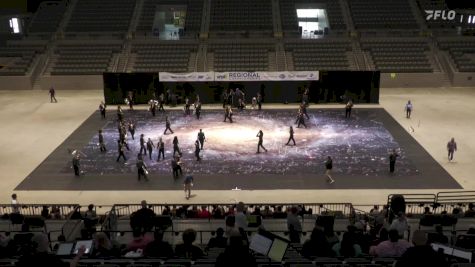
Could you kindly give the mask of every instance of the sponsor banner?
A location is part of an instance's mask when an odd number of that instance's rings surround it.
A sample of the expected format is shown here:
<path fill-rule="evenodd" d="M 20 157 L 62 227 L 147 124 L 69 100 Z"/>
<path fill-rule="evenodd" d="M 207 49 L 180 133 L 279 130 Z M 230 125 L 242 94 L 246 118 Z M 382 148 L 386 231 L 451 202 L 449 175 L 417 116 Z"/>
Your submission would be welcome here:
<path fill-rule="evenodd" d="M 319 80 L 319 71 L 295 71 L 291 72 L 214 72 L 214 80 L 217 81 L 294 81 Z"/>
<path fill-rule="evenodd" d="M 176 73 L 160 72 L 159 74 L 159 78 L 160 82 L 199 82 L 214 81 L 214 73 L 212 72 L 204 72 L 182 73 Z"/>

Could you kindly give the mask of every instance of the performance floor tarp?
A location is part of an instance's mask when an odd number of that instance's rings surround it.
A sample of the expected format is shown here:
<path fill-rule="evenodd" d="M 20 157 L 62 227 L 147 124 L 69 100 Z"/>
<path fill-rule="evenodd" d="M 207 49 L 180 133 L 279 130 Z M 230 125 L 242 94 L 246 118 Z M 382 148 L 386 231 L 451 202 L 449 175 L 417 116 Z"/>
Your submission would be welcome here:
<path fill-rule="evenodd" d="M 308 109 L 309 118 L 305 120 L 307 127 L 296 128 L 296 110 L 248 110 L 241 112 L 234 111 L 233 123 L 223 122 L 224 116 L 222 110 L 204 110 L 199 121 L 193 116 L 184 116 L 182 111 L 159 112 L 155 118 L 146 110 L 125 111 L 125 120 L 136 123 L 135 141 L 128 133 L 128 144 L 131 151 L 126 151 L 127 161 L 116 162 L 118 131 L 115 111 L 108 111 L 107 119 L 101 120 L 99 113 L 94 113 L 41 164 L 17 186 L 17 190 L 182 190 L 183 177 L 174 180 L 171 170 L 171 160 L 173 151 L 172 138 L 177 135 L 183 155 L 182 162 L 184 174 L 193 174 L 195 182 L 194 190 L 229 190 L 237 187 L 244 190 L 281 189 L 461 189 L 460 185 L 383 109 L 379 108 L 354 109 L 351 118 L 347 119 L 342 109 Z M 140 146 L 139 142 L 140 134 L 144 134 L 145 139 L 151 138 L 155 145 L 160 136 L 165 143 L 165 160 L 157 161 L 157 150 L 154 149 L 151 161 L 147 155 L 144 159 L 150 173 L 148 182 L 137 180 L 137 171 L 135 165 Z M 197 163 L 194 153 L 198 130 L 202 128 L 207 139 L 200 154 L 203 160 Z M 81 177 L 74 177 L 71 161 L 71 150 L 81 150 Z M 324 175 L 327 155 L 333 158 L 335 184 L 328 184 Z M 389 152 L 395 149 L 400 156 L 397 161 L 395 173 L 389 174 Z M 97 130 L 102 128 L 108 151 L 104 153 L 99 152 Z M 264 134 L 264 145 L 269 152 L 256 153 L 258 139 L 256 135 L 260 129 Z M 294 126 L 296 146 L 287 146 L 290 125 Z M 165 116 L 169 116 L 174 134 L 163 134 L 165 127 Z"/>

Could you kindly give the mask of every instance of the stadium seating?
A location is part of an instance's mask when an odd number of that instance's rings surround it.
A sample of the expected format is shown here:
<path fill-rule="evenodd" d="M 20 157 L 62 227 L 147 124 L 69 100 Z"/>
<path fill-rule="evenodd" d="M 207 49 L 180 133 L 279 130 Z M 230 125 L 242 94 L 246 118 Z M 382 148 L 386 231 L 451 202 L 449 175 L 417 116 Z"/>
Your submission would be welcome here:
<path fill-rule="evenodd" d="M 273 31 L 272 11 L 271 0 L 245 0 L 241 1 L 229 0 L 213 0 L 211 3 L 210 28 L 211 31 Z"/>
<path fill-rule="evenodd" d="M 354 23 L 355 29 L 414 29 L 418 27 L 414 16 L 412 13 L 408 0 L 390 0 L 386 1 L 372 0 L 349 0 L 349 4 L 352 18 Z"/>
<path fill-rule="evenodd" d="M 66 44 L 58 45 L 54 52 L 56 57 L 56 61 L 52 62 L 53 66 L 51 71 L 51 75 L 87 75 L 102 74 L 103 72 L 110 71 L 111 61 L 114 54 L 120 53 L 122 46 L 121 44 L 104 44 Z"/>
<path fill-rule="evenodd" d="M 152 33 L 153 23 L 157 5 L 165 5 L 169 4 L 176 5 L 186 5 L 186 10 L 185 27 L 184 32 L 185 36 L 192 36 L 200 32 L 202 14 L 203 8 L 203 0 L 192 0 L 172 1 L 150 0 L 145 0 L 142 8 L 140 18 L 136 30 L 136 34 L 143 34 Z"/>
<path fill-rule="evenodd" d="M 475 72 L 475 38 L 455 38 L 451 40 L 443 40 L 439 41 L 439 48 L 447 52 L 452 60 L 458 71 L 463 72 Z"/>
<path fill-rule="evenodd" d="M 39 8 L 29 25 L 28 31 L 31 35 L 31 33 L 51 33 L 56 32 L 60 22 L 66 9 L 66 4 L 63 2 L 44 2 Z"/>
<path fill-rule="evenodd" d="M 99 1 L 93 0 L 78 0 L 67 26 L 66 27 L 66 32 L 117 32 L 124 33 L 128 31 L 130 20 L 133 13 L 136 1 L 130 0 L 103 0 Z"/>
<path fill-rule="evenodd" d="M 46 46 L 46 42 L 29 42 L 27 40 L 23 41 L 9 41 L 5 47 L 0 47 L 0 58 L 5 58 L 9 61 L 7 65 L 0 69 L 0 75 L 10 75 L 14 76 L 25 75 L 29 71 L 32 64 L 37 55 L 41 54 L 44 50 Z"/>
<path fill-rule="evenodd" d="M 347 27 L 343 19 L 343 15 L 339 1 L 324 0 L 312 1 L 304 1 L 291 0 L 287 1 L 280 1 L 280 10 L 282 22 L 282 27 L 283 31 L 287 33 L 294 34 L 298 33 L 298 20 L 296 12 L 296 4 L 303 5 L 301 6 L 309 5 L 313 6 L 317 5 L 321 5 L 321 7 L 326 9 L 326 12 L 328 16 L 330 26 L 330 30 L 345 30 Z"/>
<path fill-rule="evenodd" d="M 427 42 L 422 40 L 402 39 L 382 39 L 368 40 L 370 39 L 361 41 L 361 45 L 362 49 L 370 53 L 376 69 L 381 70 L 381 72 L 432 72 L 433 70 L 428 58 L 429 54 L 429 46 Z"/>
<path fill-rule="evenodd" d="M 251 44 L 233 44 L 212 44 L 209 53 L 214 53 L 214 71 L 269 71 L 269 53 L 275 50 L 272 44 L 259 43 Z"/>
<path fill-rule="evenodd" d="M 142 72 L 155 72 L 159 71 L 176 72 L 189 72 L 190 54 L 197 51 L 197 45 L 193 43 L 165 42 L 161 42 L 159 43 L 135 43 L 133 46 L 131 51 L 132 55 L 129 63 L 131 64 L 133 71 Z"/>
<path fill-rule="evenodd" d="M 350 70 L 350 64 L 348 54 L 351 50 L 351 43 L 347 40 L 336 39 L 334 40 L 314 40 L 290 42 L 286 43 L 285 46 L 286 53 L 292 53 L 294 64 L 294 69 L 297 71 L 324 70 Z"/>

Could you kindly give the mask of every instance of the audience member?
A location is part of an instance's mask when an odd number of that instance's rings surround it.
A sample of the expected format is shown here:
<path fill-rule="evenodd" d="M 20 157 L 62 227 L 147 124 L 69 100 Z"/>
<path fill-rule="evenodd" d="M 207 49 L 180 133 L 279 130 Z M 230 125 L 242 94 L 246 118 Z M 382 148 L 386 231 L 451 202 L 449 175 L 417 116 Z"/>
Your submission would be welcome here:
<path fill-rule="evenodd" d="M 141 229 L 143 232 L 147 232 L 152 230 L 153 226 L 155 214 L 153 210 L 147 207 L 147 203 L 144 199 L 141 203 L 142 208 L 138 210 L 131 215 L 130 223 L 132 229 L 137 228 Z"/>
<path fill-rule="evenodd" d="M 218 267 L 243 267 L 241 266 L 252 267 L 257 266 L 255 258 L 249 253 L 249 249 L 244 245 L 242 240 L 239 236 L 234 236 L 230 238 L 230 243 L 228 247 L 226 247 L 225 251 L 218 256 L 215 266 Z"/>
<path fill-rule="evenodd" d="M 370 250 L 370 254 L 380 257 L 400 257 L 408 248 L 412 246 L 409 242 L 400 238 L 398 231 L 396 229 L 392 229 L 388 231 L 389 240 L 382 242 L 376 246 L 372 247 Z"/>
<path fill-rule="evenodd" d="M 320 229 L 316 227 L 312 232 L 309 240 L 308 240 L 303 244 L 302 253 L 303 256 L 308 258 L 317 257 L 333 257 L 334 253 L 331 248 L 325 236 L 324 232 Z"/>
<path fill-rule="evenodd" d="M 204 206 L 201 206 L 201 210 L 199 210 L 197 216 L 198 218 L 202 218 L 209 219 L 211 216 L 210 212 L 208 211 L 206 206 L 202 205 Z"/>
<path fill-rule="evenodd" d="M 272 218 L 273 216 L 273 212 L 271 211 L 269 206 L 265 206 L 263 211 L 261 212 L 261 216 L 264 218 Z"/>
<path fill-rule="evenodd" d="M 424 210 L 423 214 L 426 215 L 430 215 L 433 213 L 430 211 L 430 207 L 425 207 Z"/>
<path fill-rule="evenodd" d="M 436 225 L 435 228 L 435 233 L 431 233 L 429 236 L 429 239 L 431 243 L 435 243 L 448 244 L 449 242 L 449 241 L 448 237 L 444 235 L 443 231 L 443 227 L 440 225 Z"/>
<path fill-rule="evenodd" d="M 302 226 L 300 220 L 300 219 L 297 214 L 298 214 L 298 210 L 297 207 L 292 207 L 287 215 L 287 228 L 291 235 L 290 234 L 291 240 L 291 242 L 296 243 L 300 243 L 300 237 L 302 230 Z"/>
<path fill-rule="evenodd" d="M 444 255 L 442 253 L 434 251 L 431 246 L 427 244 L 426 234 L 419 230 L 414 231 L 412 241 L 414 245 L 413 247 L 409 247 L 401 256 L 401 258 L 396 262 L 395 267 L 418 267 L 422 266 L 439 267 L 447 267 L 448 265 Z"/>
<path fill-rule="evenodd" d="M 11 197 L 12 213 L 20 213 L 20 206 L 18 200 L 17 194 L 12 194 Z"/>
<path fill-rule="evenodd" d="M 165 258 L 169 258 L 173 257 L 173 250 L 171 246 L 168 242 L 164 241 L 163 242 L 164 232 L 159 230 L 155 230 L 154 235 L 154 240 L 147 244 L 144 250 L 144 256 L 148 257 Z"/>
<path fill-rule="evenodd" d="M 49 242 L 48 238 L 45 233 L 41 233 L 36 235 L 31 239 L 32 243 L 33 249 L 30 253 L 22 255 L 16 264 L 16 266 L 21 267 L 42 266 L 55 267 L 59 267 L 68 266 L 73 267 L 77 266 L 77 264 L 80 258 L 85 252 L 85 248 L 83 247 L 80 248 L 78 253 L 69 264 L 62 261 L 58 256 L 49 253 Z"/>
<path fill-rule="evenodd" d="M 388 234 L 388 232 L 386 228 L 382 227 L 379 232 L 375 239 L 373 240 L 371 245 L 374 246 L 376 246 L 383 242 L 388 240 L 389 239 Z"/>
<path fill-rule="evenodd" d="M 211 238 L 210 239 L 207 246 L 207 249 L 216 247 L 219 248 L 226 248 L 227 244 L 227 238 L 224 237 L 224 229 L 220 227 L 216 231 L 216 236 Z"/>
<path fill-rule="evenodd" d="M 193 244 L 196 238 L 196 231 L 192 229 L 188 229 L 184 231 L 182 235 L 183 243 L 181 244 L 176 245 L 175 250 L 175 256 L 179 257 L 192 259 L 194 260 L 202 257 L 203 255 L 203 251 L 198 247 L 194 245 Z"/>
<path fill-rule="evenodd" d="M 236 207 L 235 221 L 236 227 L 246 229 L 248 224 L 247 222 L 247 218 L 245 212 L 245 206 L 243 202 L 239 202 Z"/>
<path fill-rule="evenodd" d="M 361 247 L 357 243 L 357 241 L 355 237 L 355 234 L 350 232 L 345 232 L 347 233 L 344 233 L 343 237 L 340 243 L 335 244 L 332 249 L 337 257 L 358 257 L 362 256 L 362 251 Z"/>
<path fill-rule="evenodd" d="M 390 230 L 393 229 L 394 229 L 398 231 L 400 237 L 403 238 L 406 231 L 408 231 L 409 227 L 407 220 L 404 213 L 403 212 L 399 212 L 397 218 L 398 219 L 393 220 L 392 225 L 391 223 Z"/>
<path fill-rule="evenodd" d="M 464 215 L 464 217 L 475 217 L 475 208 L 473 203 L 469 203 L 468 208 L 465 212 Z"/>
<path fill-rule="evenodd" d="M 224 211 L 222 207 L 217 205 L 213 205 L 212 216 L 215 219 L 223 219 L 224 217 Z"/>
<path fill-rule="evenodd" d="M 168 216 L 172 216 L 172 213 L 169 206 L 165 205 L 162 211 L 162 215 Z"/>
<path fill-rule="evenodd" d="M 227 237 L 240 235 L 239 230 L 236 225 L 235 218 L 235 216 L 227 216 L 225 220 L 226 228 L 225 232 Z"/>
<path fill-rule="evenodd" d="M 276 210 L 273 214 L 273 218 L 277 218 L 278 220 L 278 218 L 283 219 L 281 218 L 286 218 L 286 213 L 282 211 L 282 206 L 278 206 L 276 209 Z"/>
<path fill-rule="evenodd" d="M 256 206 L 258 207 L 255 207 L 253 211 L 252 210 L 251 215 L 261 216 L 261 212 L 260 207 Z"/>
<path fill-rule="evenodd" d="M 133 240 L 132 240 L 127 244 L 125 252 L 134 251 L 134 252 L 138 250 L 136 249 L 142 249 L 143 251 L 147 245 L 147 244 L 151 242 L 151 240 L 144 235 L 140 228 L 137 228 L 133 229 Z"/>
<path fill-rule="evenodd" d="M 41 213 L 41 217 L 43 217 L 45 219 L 49 219 L 50 217 L 50 212 L 48 206 L 43 206 L 42 209 Z"/>
<path fill-rule="evenodd" d="M 101 232 L 99 232 L 94 235 L 94 247 L 91 255 L 94 257 L 118 257 L 120 256 L 120 252 L 118 248 L 114 246 L 105 233 Z"/>

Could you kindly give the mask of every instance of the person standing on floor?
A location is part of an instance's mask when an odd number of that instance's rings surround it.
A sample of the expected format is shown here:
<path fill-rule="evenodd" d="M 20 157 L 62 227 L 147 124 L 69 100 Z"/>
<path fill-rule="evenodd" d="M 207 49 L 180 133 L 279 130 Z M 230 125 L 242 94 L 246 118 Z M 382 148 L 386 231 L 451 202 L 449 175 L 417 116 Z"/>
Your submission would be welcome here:
<path fill-rule="evenodd" d="M 52 103 L 54 103 L 52 102 L 57 103 L 57 99 L 55 97 L 55 91 L 54 87 L 51 87 L 49 91 L 50 97 L 50 102 Z"/>
<path fill-rule="evenodd" d="M 196 140 L 195 143 L 195 156 L 197 160 L 197 161 L 201 161 L 200 154 L 199 156 L 200 150 L 200 144 L 199 140 Z"/>
<path fill-rule="evenodd" d="M 191 197 L 191 189 L 193 186 L 193 180 L 194 180 L 192 175 L 187 175 L 184 180 L 184 184 L 185 198 L 188 199 Z"/>
<path fill-rule="evenodd" d="M 203 131 L 202 130 L 201 128 L 197 136 L 197 138 L 200 144 L 200 149 L 203 150 L 203 146 L 205 141 L 205 135 Z"/>
<path fill-rule="evenodd" d="M 177 136 L 175 136 L 172 143 L 173 143 L 173 155 L 174 157 L 177 152 L 180 157 L 182 156 L 182 155 L 181 151 L 179 147 L 179 142 Z"/>
<path fill-rule="evenodd" d="M 301 128 L 300 127 L 302 124 L 306 129 L 307 127 L 305 123 L 304 113 L 301 111 L 300 110 L 297 118 L 298 124 L 297 123 L 297 128 Z"/>
<path fill-rule="evenodd" d="M 133 140 L 135 140 L 134 137 L 136 129 L 136 128 L 135 124 L 131 121 L 132 122 L 129 122 L 128 126 L 128 130 L 130 133 Z"/>
<path fill-rule="evenodd" d="M 152 152 L 154 147 L 155 149 L 155 146 L 150 138 L 148 138 L 148 140 L 146 144 L 148 152 L 149 152 L 149 159 L 152 160 Z"/>
<path fill-rule="evenodd" d="M 105 119 L 106 117 L 106 105 L 102 100 L 99 106 L 99 109 L 102 119 Z"/>
<path fill-rule="evenodd" d="M 224 121 L 225 123 L 228 118 L 231 124 L 232 122 L 233 124 L 232 116 L 233 114 L 232 109 L 230 105 L 229 105 L 225 108 Z"/>
<path fill-rule="evenodd" d="M 330 183 L 331 184 L 335 182 L 334 178 L 333 180 L 331 173 L 332 175 L 333 162 L 331 157 L 329 156 L 328 156 L 326 161 L 325 164 L 326 171 L 325 174 L 327 176 L 329 184 Z"/>
<path fill-rule="evenodd" d="M 170 128 L 171 124 L 168 118 L 168 116 L 166 116 L 165 120 L 166 126 L 166 130 L 165 128 L 164 135 L 165 135 L 168 130 L 173 134 L 174 133 L 172 129 Z"/>
<path fill-rule="evenodd" d="M 120 105 L 118 106 L 117 107 L 117 113 L 118 121 L 121 122 L 122 122 L 124 118 L 124 114 L 122 109 Z"/>
<path fill-rule="evenodd" d="M 162 159 L 164 159 L 164 143 L 162 139 L 162 137 L 160 137 L 158 142 L 157 144 L 158 154 L 157 161 L 160 161 L 160 155 L 162 155 Z"/>
<path fill-rule="evenodd" d="M 200 119 L 201 111 L 201 103 L 198 95 L 197 98 L 194 104 L 196 118 L 199 120 Z"/>
<path fill-rule="evenodd" d="M 104 138 L 102 132 L 101 128 L 100 130 L 99 128 L 98 135 L 99 147 L 101 152 L 106 152 L 106 146 L 105 148 Z"/>
<path fill-rule="evenodd" d="M 119 154 L 116 160 L 118 163 L 121 156 L 122 158 L 123 156 L 124 161 L 128 161 L 127 160 L 124 153 L 125 151 L 125 143 L 120 140 L 118 140 L 118 154 Z"/>
<path fill-rule="evenodd" d="M 166 112 L 165 111 L 163 105 L 165 101 L 165 98 L 163 93 L 162 92 L 159 96 L 159 104 L 158 111 Z"/>
<path fill-rule="evenodd" d="M 410 119 L 413 108 L 413 106 L 410 100 L 409 99 L 405 107 L 406 114 L 406 118 Z"/>
<path fill-rule="evenodd" d="M 171 162 L 172 172 L 173 172 L 173 176 L 175 179 L 178 178 L 179 174 L 177 173 L 180 172 L 180 175 L 183 175 L 181 165 L 180 157 L 178 156 L 174 156 Z"/>
<path fill-rule="evenodd" d="M 256 137 L 260 138 L 259 139 L 257 149 L 257 153 L 260 153 L 260 148 L 262 147 L 265 151 L 266 153 L 267 151 L 267 150 L 263 145 L 263 131 L 261 130 L 260 129 Z"/>
<path fill-rule="evenodd" d="M 79 152 L 75 154 L 72 161 L 75 176 L 80 176 L 80 157 Z"/>
<path fill-rule="evenodd" d="M 147 178 L 148 172 L 147 167 L 144 162 L 141 154 L 138 154 L 137 159 L 136 165 L 138 173 L 138 181 L 140 181 L 142 177 L 146 180 L 144 181 L 149 181 L 148 176 Z"/>
<path fill-rule="evenodd" d="M 345 118 L 350 118 L 353 105 L 353 101 L 350 99 L 349 99 L 346 104 L 345 107 Z"/>
<path fill-rule="evenodd" d="M 393 149 L 389 156 L 390 168 L 390 173 L 394 173 L 395 169 L 396 160 L 399 156 L 396 151 L 397 150 Z"/>
<path fill-rule="evenodd" d="M 449 142 L 448 141 L 447 147 L 448 153 L 448 157 L 449 161 L 451 161 L 453 160 L 454 152 L 457 151 L 457 144 L 454 139 L 453 136 Z"/>
<path fill-rule="evenodd" d="M 294 141 L 293 142 L 294 147 L 296 144 L 294 137 L 294 131 L 292 126 L 290 126 L 289 134 L 289 138 L 287 143 L 285 144 L 288 145 L 289 145 L 290 141 Z"/>
<path fill-rule="evenodd" d="M 144 134 L 141 134 L 140 137 L 140 150 L 139 154 L 142 154 L 142 150 L 144 154 L 147 155 L 146 144 L 144 136 Z"/>
<path fill-rule="evenodd" d="M 260 93 L 257 93 L 256 102 L 257 100 L 258 110 L 261 110 L 262 106 L 262 97 Z"/>

